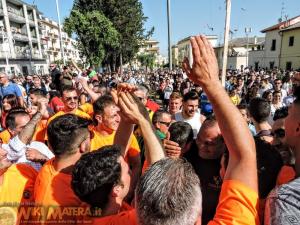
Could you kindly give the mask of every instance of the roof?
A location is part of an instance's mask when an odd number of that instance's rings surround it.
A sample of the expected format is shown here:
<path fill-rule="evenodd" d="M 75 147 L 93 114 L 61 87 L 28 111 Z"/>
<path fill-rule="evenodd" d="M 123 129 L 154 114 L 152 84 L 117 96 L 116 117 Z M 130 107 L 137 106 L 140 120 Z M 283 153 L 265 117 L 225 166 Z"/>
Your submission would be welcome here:
<path fill-rule="evenodd" d="M 294 17 L 290 19 L 276 24 L 261 31 L 263 33 L 270 31 L 276 30 L 291 26 L 292 25 L 296 23 L 300 22 L 300 15 L 295 17 Z"/>
<path fill-rule="evenodd" d="M 281 30 L 281 31 L 285 31 L 297 29 L 300 29 L 300 22 L 299 22 L 295 24 Z"/>
<path fill-rule="evenodd" d="M 185 38 L 179 41 L 178 41 L 177 45 L 181 43 L 183 43 L 187 41 L 189 41 L 192 36 L 189 36 Z M 218 36 L 216 35 L 205 35 L 205 37 L 207 37 L 209 39 L 218 39 Z"/>
<path fill-rule="evenodd" d="M 230 40 L 228 45 L 231 47 L 243 47 L 247 45 L 247 41 L 249 46 L 254 45 L 259 45 L 264 43 L 265 39 L 265 37 L 249 37 L 249 41 L 247 37 L 242 37 L 240 38 L 235 38 L 231 40 Z M 222 45 L 218 46 L 214 47 L 216 48 L 221 48 L 224 46 Z M 255 41 L 256 38 L 256 43 Z"/>

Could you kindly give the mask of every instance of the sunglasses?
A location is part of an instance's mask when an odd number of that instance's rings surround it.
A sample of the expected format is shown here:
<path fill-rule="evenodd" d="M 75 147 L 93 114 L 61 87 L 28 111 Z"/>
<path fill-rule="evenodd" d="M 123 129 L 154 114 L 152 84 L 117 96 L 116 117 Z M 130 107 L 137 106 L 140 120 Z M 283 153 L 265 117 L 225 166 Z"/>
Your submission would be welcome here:
<path fill-rule="evenodd" d="M 159 123 L 166 125 L 168 128 L 170 126 L 171 122 L 169 122 L 159 121 Z"/>
<path fill-rule="evenodd" d="M 73 96 L 75 97 L 66 97 L 66 101 L 77 100 L 78 100 L 78 96 Z"/>

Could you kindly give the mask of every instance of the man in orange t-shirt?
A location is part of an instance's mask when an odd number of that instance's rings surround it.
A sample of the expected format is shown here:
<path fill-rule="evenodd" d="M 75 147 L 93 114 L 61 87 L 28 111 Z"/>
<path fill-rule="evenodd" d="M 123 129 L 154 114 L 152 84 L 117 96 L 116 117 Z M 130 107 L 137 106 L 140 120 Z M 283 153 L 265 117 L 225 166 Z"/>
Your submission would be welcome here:
<path fill-rule="evenodd" d="M 93 104 L 94 112 L 94 118 L 98 125 L 93 128 L 93 136 L 91 140 L 91 151 L 96 150 L 104 146 L 113 144 L 115 135 L 120 123 L 121 119 L 119 113 L 120 109 L 115 103 L 111 95 L 103 95 L 96 100 Z M 132 133 L 130 140 L 129 148 L 125 156 L 125 160 L 129 165 L 132 171 L 132 181 L 131 190 L 128 197 L 131 198 L 133 194 L 133 187 L 136 186 L 141 169 L 140 150 L 136 137 Z"/>
<path fill-rule="evenodd" d="M 73 166 L 82 155 L 90 150 L 90 134 L 88 128 L 90 121 L 80 117 L 71 114 L 67 114 L 58 117 L 51 121 L 48 127 L 48 143 L 56 157 L 46 163 L 40 171 L 36 180 L 34 194 L 35 203 L 45 209 L 45 214 L 41 215 L 40 217 L 34 218 L 42 223 L 58 224 L 61 222 L 71 220 L 72 223 L 77 220 L 78 214 L 72 212 L 70 207 L 78 207 L 77 210 L 82 210 L 80 201 L 73 192 L 71 188 L 71 175 Z M 56 216 L 63 212 L 70 212 L 68 213 L 62 214 L 62 217 Z"/>
<path fill-rule="evenodd" d="M 61 116 L 65 114 L 73 114 L 86 119 L 91 119 L 91 117 L 86 113 L 79 109 L 78 108 L 78 95 L 76 89 L 70 86 L 65 86 L 62 90 L 62 100 L 64 104 L 64 110 L 58 112 L 48 119 L 48 124 L 55 118 Z"/>
<path fill-rule="evenodd" d="M 2 219 L 5 214 L 6 222 L 9 220 L 15 222 L 15 224 L 19 224 L 21 220 L 28 220 L 25 213 L 28 213 L 33 204 L 33 190 L 35 181 L 37 174 L 36 170 L 30 166 L 25 164 L 13 164 L 6 159 L 7 152 L 0 148 L 0 166 L 1 164 L 0 173 L 0 216 Z"/>

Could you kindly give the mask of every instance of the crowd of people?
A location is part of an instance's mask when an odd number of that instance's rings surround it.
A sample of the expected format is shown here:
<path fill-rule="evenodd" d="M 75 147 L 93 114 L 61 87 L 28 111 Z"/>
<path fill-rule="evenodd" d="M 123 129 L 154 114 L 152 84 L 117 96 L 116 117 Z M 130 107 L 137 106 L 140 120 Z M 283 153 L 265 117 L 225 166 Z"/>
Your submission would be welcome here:
<path fill-rule="evenodd" d="M 191 37 L 193 56 L 193 65 L 186 58 L 180 68 L 171 71 L 163 69 L 152 71 L 125 71 L 113 73 L 99 73 L 91 68 L 81 69 L 74 62 L 60 69 L 56 64 L 50 64 L 50 73 L 44 76 L 34 75 L 9 77 L 6 73 L 0 73 L 1 121 L 0 146 L 0 220 L 2 224 L 54 224 L 145 225 L 218 225 L 277 225 L 300 224 L 299 188 L 300 160 L 300 71 L 283 71 L 278 69 L 253 71 L 250 67 L 243 70 L 227 70 L 225 86 L 220 83 L 220 73 L 214 51 L 204 36 Z"/>

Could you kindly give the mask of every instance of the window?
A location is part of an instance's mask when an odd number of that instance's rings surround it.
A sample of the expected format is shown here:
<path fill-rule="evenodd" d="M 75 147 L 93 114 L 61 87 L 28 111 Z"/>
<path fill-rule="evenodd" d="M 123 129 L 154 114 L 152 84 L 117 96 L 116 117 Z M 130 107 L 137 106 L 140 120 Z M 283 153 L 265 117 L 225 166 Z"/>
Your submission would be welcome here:
<path fill-rule="evenodd" d="M 259 67 L 259 62 L 255 62 L 255 70 L 258 71 Z"/>
<path fill-rule="evenodd" d="M 271 51 L 275 51 L 276 49 L 276 39 L 273 39 L 272 42 Z"/>
<path fill-rule="evenodd" d="M 286 70 L 287 70 L 291 71 L 292 67 L 292 62 L 286 62 Z"/>
<path fill-rule="evenodd" d="M 294 36 L 290 36 L 292 37 L 289 37 L 289 46 L 294 46 Z"/>
<path fill-rule="evenodd" d="M 274 69 L 274 63 L 275 65 L 274 61 L 270 62 L 269 61 L 270 69 Z"/>
<path fill-rule="evenodd" d="M 28 67 L 27 66 L 23 66 L 22 69 L 23 76 L 24 75 L 28 75 Z"/>

